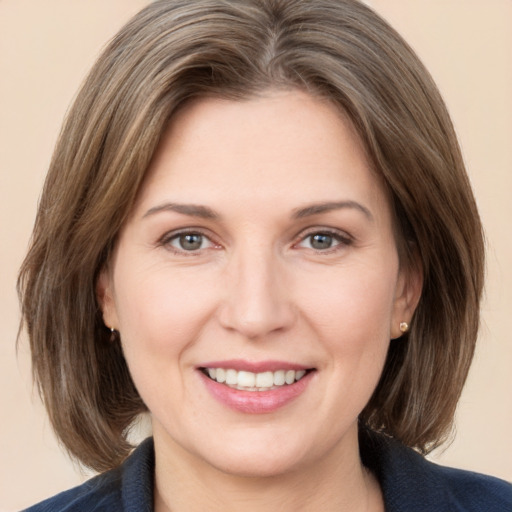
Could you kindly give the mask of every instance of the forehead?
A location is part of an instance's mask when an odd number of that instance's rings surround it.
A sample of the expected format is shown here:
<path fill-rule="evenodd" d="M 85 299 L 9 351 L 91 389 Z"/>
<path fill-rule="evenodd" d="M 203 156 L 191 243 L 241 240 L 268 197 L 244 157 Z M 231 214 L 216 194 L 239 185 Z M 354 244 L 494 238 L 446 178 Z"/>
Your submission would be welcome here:
<path fill-rule="evenodd" d="M 164 134 L 150 165 L 139 196 L 138 206 L 176 198 L 181 201 L 206 203 L 242 200 L 248 205 L 254 201 L 265 203 L 274 201 L 284 205 L 288 200 L 317 201 L 339 200 L 341 195 L 355 195 L 372 203 L 382 202 L 383 190 L 380 180 L 372 170 L 363 145 L 351 123 L 343 113 L 329 102 L 296 90 L 288 91 L 270 91 L 262 96 L 242 101 L 234 101 L 216 98 L 203 98 L 189 103 L 176 113 Z"/>

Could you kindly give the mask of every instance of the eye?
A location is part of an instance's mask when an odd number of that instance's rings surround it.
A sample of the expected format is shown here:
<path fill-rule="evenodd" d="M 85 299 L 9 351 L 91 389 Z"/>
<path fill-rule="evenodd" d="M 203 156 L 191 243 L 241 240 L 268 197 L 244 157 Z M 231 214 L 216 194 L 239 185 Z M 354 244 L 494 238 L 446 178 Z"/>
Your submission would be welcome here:
<path fill-rule="evenodd" d="M 195 232 L 180 232 L 182 233 L 172 234 L 163 238 L 161 242 L 164 246 L 170 247 L 177 252 L 197 252 L 214 246 L 213 242 L 208 237 L 201 233 Z"/>
<path fill-rule="evenodd" d="M 322 250 L 331 248 L 336 241 L 332 235 L 323 233 L 316 234 L 308 236 L 310 246 L 316 250 Z"/>
<path fill-rule="evenodd" d="M 340 233 L 328 231 L 317 231 L 307 234 L 297 245 L 300 247 L 311 249 L 322 252 L 330 249 L 334 249 L 338 246 L 343 245 L 350 245 L 352 241 L 348 235 L 343 235 Z"/>

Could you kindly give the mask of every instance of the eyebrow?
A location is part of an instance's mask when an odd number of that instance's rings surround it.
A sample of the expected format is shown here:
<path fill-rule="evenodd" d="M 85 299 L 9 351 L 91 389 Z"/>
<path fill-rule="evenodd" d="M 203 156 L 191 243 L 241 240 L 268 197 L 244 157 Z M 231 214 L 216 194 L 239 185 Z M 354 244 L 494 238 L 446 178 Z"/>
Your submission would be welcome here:
<path fill-rule="evenodd" d="M 294 209 L 292 214 L 292 218 L 299 219 L 341 209 L 355 209 L 363 213 L 371 222 L 375 219 L 369 209 L 356 201 L 346 200 L 347 201 L 325 202 L 312 204 L 305 207 Z M 212 220 L 218 220 L 222 217 L 211 208 L 202 205 L 173 203 L 167 203 L 150 208 L 142 217 L 145 218 L 166 211 L 170 211 L 189 216 Z"/>
<path fill-rule="evenodd" d="M 220 218 L 220 215 L 210 208 L 205 206 L 192 204 L 167 203 L 151 208 L 143 215 L 143 219 L 160 212 L 169 211 L 179 213 L 185 215 L 206 219 L 216 220 Z"/>
<path fill-rule="evenodd" d="M 349 208 L 350 209 L 355 209 L 363 213 L 370 221 L 374 221 L 374 217 L 368 208 L 357 202 L 350 200 L 345 201 L 329 202 L 316 203 L 302 208 L 295 209 L 293 212 L 293 218 L 298 219 L 316 215 L 336 210 Z"/>

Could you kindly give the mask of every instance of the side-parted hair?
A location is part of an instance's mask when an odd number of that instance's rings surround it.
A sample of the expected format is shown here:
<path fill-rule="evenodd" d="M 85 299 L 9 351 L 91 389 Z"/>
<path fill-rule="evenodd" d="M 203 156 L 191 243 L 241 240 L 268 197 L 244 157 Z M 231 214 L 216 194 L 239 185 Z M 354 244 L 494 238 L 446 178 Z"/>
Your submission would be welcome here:
<path fill-rule="evenodd" d="M 472 358 L 479 324 L 479 304 L 483 282 L 484 248 L 481 224 L 452 124 L 440 94 L 426 69 L 403 39 L 371 9 L 356 0 L 159 0 L 139 12 L 110 42 L 86 79 L 66 119 L 54 153 L 40 201 L 30 249 L 21 269 L 18 283 L 24 324 L 30 339 L 34 377 L 56 433 L 68 451 L 86 465 L 102 472 L 121 463 L 132 448 L 126 436 L 135 418 L 146 409 L 132 381 L 119 342 L 111 342 L 109 330 L 104 325 L 95 290 L 99 272 L 107 264 L 118 233 L 132 207 L 156 147 L 175 111 L 186 102 L 206 95 L 241 101 L 273 89 L 299 89 L 328 100 L 349 116 L 363 143 L 375 171 L 387 188 L 395 218 L 397 245 L 402 265 L 419 265 L 424 277 L 422 294 L 409 333 L 391 343 L 381 380 L 360 417 L 360 423 L 394 437 L 424 453 L 441 444 L 450 432 L 455 410 Z"/>

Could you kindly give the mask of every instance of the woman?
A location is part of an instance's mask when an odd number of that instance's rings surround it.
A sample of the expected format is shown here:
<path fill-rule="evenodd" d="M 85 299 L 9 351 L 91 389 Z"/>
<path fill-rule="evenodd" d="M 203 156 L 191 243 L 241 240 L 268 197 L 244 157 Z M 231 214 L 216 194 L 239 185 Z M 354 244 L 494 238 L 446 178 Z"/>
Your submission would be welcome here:
<path fill-rule="evenodd" d="M 32 347 L 34 372 L 55 430 L 72 456 L 103 474 L 29 510 L 235 510 L 435 510 L 506 510 L 512 506 L 512 487 L 503 481 L 432 465 L 422 457 L 446 438 L 474 350 L 483 277 L 483 244 L 480 222 L 449 116 L 430 76 L 403 40 L 371 10 L 354 0 L 155 1 L 122 29 L 94 66 L 66 120 L 44 188 L 31 247 L 20 274 L 23 313 Z M 154 435 L 130 454 L 127 432 L 137 416 L 147 410 L 151 415 Z"/>

